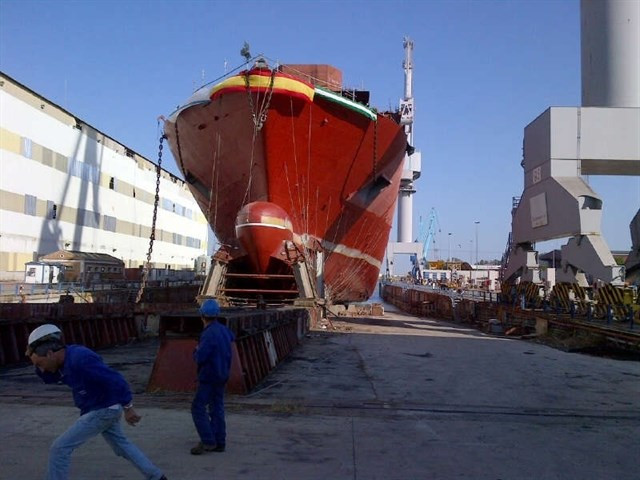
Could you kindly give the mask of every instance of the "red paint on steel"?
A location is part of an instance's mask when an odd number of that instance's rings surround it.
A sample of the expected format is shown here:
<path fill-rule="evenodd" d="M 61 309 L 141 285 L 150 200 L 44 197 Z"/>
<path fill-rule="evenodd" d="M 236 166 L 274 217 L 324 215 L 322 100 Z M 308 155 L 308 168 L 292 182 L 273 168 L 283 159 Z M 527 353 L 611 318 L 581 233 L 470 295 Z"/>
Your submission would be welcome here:
<path fill-rule="evenodd" d="M 261 274 L 267 273 L 272 257 L 280 260 L 284 259 L 284 242 L 292 240 L 293 236 L 291 220 L 285 211 L 279 206 L 269 202 L 257 201 L 243 206 L 237 215 L 235 229 L 238 240 L 247 253 L 256 273 Z"/>
<path fill-rule="evenodd" d="M 226 391 L 232 394 L 245 394 L 249 392 L 246 385 L 236 341 L 232 345 L 232 360 L 229 380 L 227 384 Z"/>
<path fill-rule="evenodd" d="M 193 352 L 197 345 L 197 339 L 193 338 L 172 338 L 166 337 L 161 342 L 147 387 L 148 392 L 166 391 L 181 392 L 188 392 L 195 391 L 197 377 L 196 364 L 193 359 Z"/>
<path fill-rule="evenodd" d="M 181 158 L 181 168 L 196 180 L 190 188 L 221 243 L 237 247 L 241 244 L 236 236 L 235 218 L 247 200 L 266 200 L 281 207 L 291 218 L 294 236 L 325 240 L 363 255 L 345 255 L 337 248 L 325 257 L 325 280 L 336 300 L 354 301 L 367 300 L 378 282 L 379 266 L 383 259 L 392 223 L 407 143 L 403 127 L 387 115 L 376 115 L 376 121 L 341 104 L 330 101 L 317 94 L 312 104 L 286 95 L 273 95 L 267 108 L 268 118 L 261 130 L 256 134 L 255 124 L 250 120 L 254 114 L 245 90 L 237 92 L 227 92 L 214 102 L 186 108 L 165 123 L 164 131 L 175 158 Z M 210 196 L 198 186 L 218 185 L 215 208 L 211 208 Z M 247 273 L 257 273 L 255 268 L 244 262 L 238 268 Z M 251 171 L 239 167 L 247 158 Z M 210 163 L 215 156 L 216 168 L 212 169 Z M 180 153 L 177 144 L 178 131 L 180 140 Z"/>

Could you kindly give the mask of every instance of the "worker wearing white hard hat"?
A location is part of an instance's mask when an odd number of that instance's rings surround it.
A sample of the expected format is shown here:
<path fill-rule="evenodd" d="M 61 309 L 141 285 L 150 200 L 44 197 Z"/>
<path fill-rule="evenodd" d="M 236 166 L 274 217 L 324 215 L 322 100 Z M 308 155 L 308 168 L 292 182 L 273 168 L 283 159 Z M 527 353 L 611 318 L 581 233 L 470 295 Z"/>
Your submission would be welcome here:
<path fill-rule="evenodd" d="M 31 332 L 28 338 L 28 346 L 26 355 L 30 357 L 34 350 L 39 346 L 44 345 L 49 342 L 57 342 L 62 346 L 62 332 L 58 327 L 52 324 L 46 324 L 38 327 Z"/>
<path fill-rule="evenodd" d="M 53 324 L 45 324 L 33 330 L 29 336 L 26 354 L 35 366 L 37 375 L 46 383 L 62 383 L 71 387 L 75 405 L 80 409 L 81 417 L 66 431 L 55 440 L 51 445 L 46 480 L 63 480 L 68 478 L 72 451 L 94 436 L 101 434 L 116 454 L 130 460 L 148 480 L 167 480 L 162 471 L 151 462 L 123 433 L 120 422 L 123 412 L 126 421 L 134 426 L 141 418 L 133 408 L 131 391 L 128 384 L 121 374 L 105 364 L 95 352 L 81 345 L 65 345 L 61 330 Z"/>

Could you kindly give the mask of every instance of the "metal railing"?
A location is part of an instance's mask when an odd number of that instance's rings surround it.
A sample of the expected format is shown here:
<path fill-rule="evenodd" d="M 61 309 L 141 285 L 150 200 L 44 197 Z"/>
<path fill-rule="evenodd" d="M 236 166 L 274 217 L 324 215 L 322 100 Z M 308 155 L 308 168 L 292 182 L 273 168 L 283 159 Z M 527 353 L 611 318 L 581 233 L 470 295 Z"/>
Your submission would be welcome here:
<path fill-rule="evenodd" d="M 113 281 L 109 282 L 93 283 L 89 285 L 82 282 L 65 282 L 49 284 L 32 284 L 20 282 L 0 282 L 0 293 L 1 301 L 8 302 L 29 302 L 29 299 L 35 297 L 45 297 L 39 299 L 46 301 L 49 296 L 56 298 L 60 295 L 68 293 L 82 295 L 88 292 L 97 292 L 113 290 L 131 290 L 139 288 L 141 282 L 137 281 Z M 153 287 L 175 287 L 187 285 L 201 285 L 203 280 L 159 280 L 155 281 L 148 281 L 146 286 Z"/>

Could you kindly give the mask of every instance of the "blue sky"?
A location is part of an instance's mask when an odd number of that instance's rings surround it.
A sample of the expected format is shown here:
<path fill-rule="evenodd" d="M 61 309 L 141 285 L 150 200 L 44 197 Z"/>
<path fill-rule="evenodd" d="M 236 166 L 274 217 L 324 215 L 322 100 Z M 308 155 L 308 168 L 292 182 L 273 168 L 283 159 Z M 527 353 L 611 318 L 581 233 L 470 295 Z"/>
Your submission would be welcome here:
<path fill-rule="evenodd" d="M 467 260 L 475 254 L 475 221 L 479 221 L 478 246 L 480 259 L 501 258 L 510 230 L 512 196 L 520 196 L 523 190 L 522 145 L 524 127 L 550 106 L 580 106 L 579 0 L 470 1 L 466 0 L 368 1 L 218 1 L 168 0 L 56 1 L 0 0 L 0 70 L 147 158 L 157 161 L 158 117 L 167 114 L 189 97 L 194 89 L 242 63 L 240 48 L 248 41 L 253 55 L 261 53 L 282 63 L 330 63 L 343 71 L 344 84 L 371 90 L 371 105 L 381 108 L 396 107 L 404 91 L 403 36 L 414 40 L 415 145 L 422 153 L 422 173 L 414 200 L 414 232 L 417 237 L 420 216 L 426 219 L 432 206 L 438 213 L 440 228 L 433 245 L 441 258 L 448 255 L 448 235 L 451 231 L 451 255 Z M 613 250 L 630 249 L 629 223 L 640 204 L 640 177 L 590 177 L 590 184 L 604 199 L 603 234 Z M 169 152 L 162 163 L 170 172 L 179 173 Z"/>

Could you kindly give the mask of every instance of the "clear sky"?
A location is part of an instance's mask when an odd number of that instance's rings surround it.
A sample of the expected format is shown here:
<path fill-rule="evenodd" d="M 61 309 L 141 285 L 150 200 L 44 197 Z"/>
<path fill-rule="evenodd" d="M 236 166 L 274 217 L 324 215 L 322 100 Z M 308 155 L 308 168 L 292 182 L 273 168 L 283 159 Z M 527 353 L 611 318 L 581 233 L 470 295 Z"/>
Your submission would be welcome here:
<path fill-rule="evenodd" d="M 50 1 L 0 0 L 0 70 L 148 159 L 157 161 L 158 116 L 167 115 L 190 96 L 194 89 L 244 62 L 239 52 L 246 40 L 253 55 L 260 53 L 282 63 L 329 63 L 342 70 L 345 85 L 371 90 L 371 104 L 379 108 L 396 107 L 404 92 L 403 36 L 414 40 L 415 145 L 422 153 L 422 175 L 415 185 L 418 191 L 414 198 L 414 232 L 417 237 L 420 215 L 426 220 L 432 206 L 438 213 L 440 229 L 432 246 L 442 258 L 450 254 L 468 261 L 474 255 L 477 220 L 479 259 L 501 258 L 510 231 L 512 197 L 523 194 L 522 145 L 524 127 L 550 106 L 580 106 L 580 69 L 579 0 L 432 0 L 394 1 L 272 0 L 268 1 L 120 0 Z M 640 205 L 640 177 L 590 177 L 590 184 L 604 200 L 603 233 L 611 249 L 630 249 L 629 223 Z M 162 166 L 179 174 L 168 148 Z"/>

